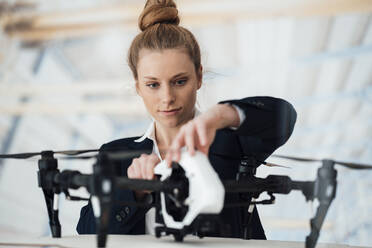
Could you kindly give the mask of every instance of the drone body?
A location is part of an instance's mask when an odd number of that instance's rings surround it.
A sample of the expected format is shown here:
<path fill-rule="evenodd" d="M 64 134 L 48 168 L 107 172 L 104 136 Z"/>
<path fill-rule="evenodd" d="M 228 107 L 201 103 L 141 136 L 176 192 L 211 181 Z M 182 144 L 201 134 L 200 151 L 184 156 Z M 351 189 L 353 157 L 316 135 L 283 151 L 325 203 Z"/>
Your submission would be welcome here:
<path fill-rule="evenodd" d="M 225 189 L 218 175 L 213 168 L 206 155 L 198 151 L 192 156 L 185 150 L 183 150 L 181 158 L 178 164 L 174 164 L 172 169 L 167 166 L 166 161 L 163 161 L 156 166 L 155 173 L 161 176 L 160 179 L 162 182 L 173 181 L 183 181 L 186 187 L 180 188 L 174 188 L 172 192 L 160 192 L 160 208 L 156 211 L 161 215 L 163 222 L 163 229 L 158 227 L 157 236 L 159 236 L 159 230 L 163 230 L 167 233 L 167 230 L 172 230 L 176 237 L 182 237 L 188 233 L 192 224 L 197 217 L 204 214 L 219 214 L 223 208 L 224 204 Z"/>

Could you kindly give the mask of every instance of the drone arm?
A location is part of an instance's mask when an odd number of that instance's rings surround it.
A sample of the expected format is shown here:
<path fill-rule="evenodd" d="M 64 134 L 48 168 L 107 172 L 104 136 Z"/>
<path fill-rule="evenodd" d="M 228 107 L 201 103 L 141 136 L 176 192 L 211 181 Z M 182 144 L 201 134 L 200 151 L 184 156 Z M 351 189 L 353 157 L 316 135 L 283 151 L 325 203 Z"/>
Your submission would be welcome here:
<path fill-rule="evenodd" d="M 262 178 L 252 177 L 247 180 L 243 181 L 224 181 L 225 191 L 226 193 L 238 192 L 243 193 L 241 192 L 252 193 L 257 199 L 260 194 L 264 192 L 282 194 L 287 194 L 294 190 L 300 190 L 304 195 L 307 200 L 312 200 L 314 197 L 314 182 L 309 181 L 305 182 L 291 180 L 288 176 L 270 175 L 266 178 Z M 243 202 L 241 203 L 230 203 L 229 206 L 235 206 L 240 204 L 242 205 L 247 204 Z"/>
<path fill-rule="evenodd" d="M 306 201 L 310 201 L 314 199 L 314 186 L 315 182 L 311 181 L 291 181 L 291 186 L 292 190 L 300 190 L 303 194 L 306 200 Z"/>
<path fill-rule="evenodd" d="M 275 193 L 288 194 L 292 189 L 292 180 L 287 176 L 270 175 L 266 178 L 261 178 L 253 177 L 248 180 L 242 181 L 234 181 L 236 180 L 228 181 L 224 181 L 225 191 L 228 192 L 240 192 L 240 193 L 244 192 L 255 193 L 259 194 L 266 191 L 271 193 Z"/>
<path fill-rule="evenodd" d="M 316 215 L 311 221 L 311 233 L 306 239 L 306 248 L 314 248 L 318 239 L 319 233 L 329 207 L 335 195 L 336 188 L 335 177 L 335 172 L 329 173 L 322 168 L 318 175 L 318 180 L 315 182 L 309 182 L 293 181 L 287 176 L 270 175 L 266 179 L 253 177 L 249 180 L 240 182 L 234 181 L 225 181 L 224 184 L 226 192 L 249 192 L 259 196 L 262 192 L 285 194 L 287 194 L 292 190 L 301 190 L 307 200 L 313 200 L 314 198 L 318 198 L 320 202 Z M 240 204 L 244 205 L 247 203 L 242 202 L 237 204 L 231 203 L 227 206 L 236 206 Z"/>
<path fill-rule="evenodd" d="M 172 183 L 168 182 L 166 183 L 159 181 L 150 180 L 138 179 L 130 179 L 126 177 L 117 177 L 116 180 L 116 184 L 117 188 L 121 189 L 136 190 L 140 190 L 161 191 L 172 190 L 175 188 L 182 187 L 182 183 Z"/>
<path fill-rule="evenodd" d="M 171 190 L 178 187 L 180 187 L 183 185 L 175 183 L 173 184 L 168 183 L 166 184 L 160 181 L 149 180 L 139 179 L 130 179 L 126 177 L 115 177 L 115 184 L 117 189 L 130 190 L 147 190 L 154 191 Z M 91 187 L 93 186 L 91 181 L 92 175 L 88 175 L 82 174 L 78 171 L 65 170 L 55 175 L 53 181 L 61 186 L 62 189 L 77 189 L 81 187 L 87 187 L 88 191 L 92 191 Z"/>

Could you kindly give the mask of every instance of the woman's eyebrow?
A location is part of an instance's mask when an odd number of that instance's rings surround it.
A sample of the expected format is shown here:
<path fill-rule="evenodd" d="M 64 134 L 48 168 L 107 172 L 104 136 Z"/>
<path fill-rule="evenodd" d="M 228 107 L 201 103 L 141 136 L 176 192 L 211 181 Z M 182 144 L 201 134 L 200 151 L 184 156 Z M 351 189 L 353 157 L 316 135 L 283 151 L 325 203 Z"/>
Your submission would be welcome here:
<path fill-rule="evenodd" d="M 179 73 L 173 76 L 171 79 L 174 79 L 181 76 L 187 75 L 187 72 L 183 72 Z"/>
<path fill-rule="evenodd" d="M 144 76 L 144 78 L 153 80 L 157 80 L 157 78 L 155 77 L 148 76 Z"/>
<path fill-rule="evenodd" d="M 179 73 L 171 77 L 171 80 L 176 78 L 180 76 L 187 75 L 187 72 L 183 72 Z M 145 76 L 144 78 L 152 80 L 158 80 L 158 78 L 149 76 Z"/>

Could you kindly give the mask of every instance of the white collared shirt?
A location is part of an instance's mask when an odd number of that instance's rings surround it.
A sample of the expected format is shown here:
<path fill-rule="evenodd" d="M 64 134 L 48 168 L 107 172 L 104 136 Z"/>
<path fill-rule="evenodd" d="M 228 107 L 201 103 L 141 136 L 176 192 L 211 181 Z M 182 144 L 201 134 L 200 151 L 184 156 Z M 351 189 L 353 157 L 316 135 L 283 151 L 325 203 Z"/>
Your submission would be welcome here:
<path fill-rule="evenodd" d="M 136 142 L 141 142 L 145 140 L 147 138 L 153 141 L 153 153 L 155 153 L 159 158 L 162 161 L 159 150 L 156 140 L 155 133 L 155 121 L 153 120 L 150 124 L 150 125 L 144 135 L 133 141 Z M 147 211 L 145 218 L 145 233 L 148 234 L 154 235 L 155 234 L 155 230 L 154 230 L 156 225 L 155 218 L 155 208 L 153 207 Z M 245 114 L 243 110 L 237 106 L 232 104 L 231 105 L 237 110 L 239 117 L 239 127 L 245 119 Z M 196 108 L 195 109 L 195 114 L 193 118 L 194 118 L 202 113 Z M 238 128 L 230 127 L 233 129 L 237 129 Z"/>

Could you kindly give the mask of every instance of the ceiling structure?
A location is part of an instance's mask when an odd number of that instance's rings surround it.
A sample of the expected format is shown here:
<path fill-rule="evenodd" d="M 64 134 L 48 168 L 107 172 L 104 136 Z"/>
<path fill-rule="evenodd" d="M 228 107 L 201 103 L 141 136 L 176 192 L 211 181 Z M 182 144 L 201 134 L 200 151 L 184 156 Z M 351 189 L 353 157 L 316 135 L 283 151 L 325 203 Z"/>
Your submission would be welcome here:
<path fill-rule="evenodd" d="M 284 98 L 293 104 L 299 114 L 294 133 L 288 143 L 277 151 L 282 154 L 372 163 L 372 0 L 280 0 L 183 0 L 177 2 L 181 17 L 181 24 L 190 29 L 199 41 L 202 51 L 204 70 L 204 84 L 198 95 L 199 107 L 204 110 L 221 100 L 257 95 L 267 95 Z M 61 149 L 96 148 L 102 144 L 114 139 L 143 133 L 150 120 L 140 99 L 135 93 L 132 76 L 126 63 L 126 53 L 131 41 L 138 32 L 137 19 L 145 1 L 136 0 L 108 1 L 1 1 L 0 6 L 1 33 L 0 39 L 0 153 Z M 332 242 L 347 242 L 359 245 L 371 245 L 367 235 L 372 229 L 372 218 L 367 216 L 372 201 L 365 201 L 371 175 L 339 170 L 339 194 L 331 213 L 327 231 L 320 240 Z M 27 199 L 22 193 L 7 190 L 19 187 L 16 182 L 22 181 L 28 187 L 35 184 L 35 165 L 27 161 L 27 170 L 21 161 L 0 161 L 0 196 L 9 203 L 0 204 L 0 230 L 4 229 L 46 234 L 45 219 L 30 218 L 31 213 L 15 206 L 31 200 L 35 212 L 44 205 L 31 199 L 40 197 L 36 184 Z M 297 210 L 293 209 L 291 202 L 305 201 L 298 195 L 280 199 L 276 207 L 262 208 L 262 216 L 273 239 L 301 240 L 307 232 L 306 227 L 298 229 L 290 228 L 292 221 L 299 221 L 303 227 L 309 216 L 301 214 L 308 206 L 300 204 Z M 295 163 L 290 171 L 262 168 L 261 175 L 277 173 L 288 174 L 297 179 L 314 179 L 316 168 Z M 31 223 L 39 223 L 40 229 L 21 228 L 6 218 L 9 214 L 6 209 L 12 208 Z M 81 203 L 70 207 L 69 202 L 62 202 L 72 210 L 62 213 L 61 219 L 66 218 L 66 232 L 72 234 Z M 62 166 L 87 170 L 88 166 L 69 163 Z M 22 168 L 23 176 L 15 181 L 14 176 Z M 356 213 L 350 208 L 353 204 L 360 210 Z M 273 162 L 288 163 L 273 158 Z M 343 221 L 339 220 L 338 215 L 345 216 Z"/>

